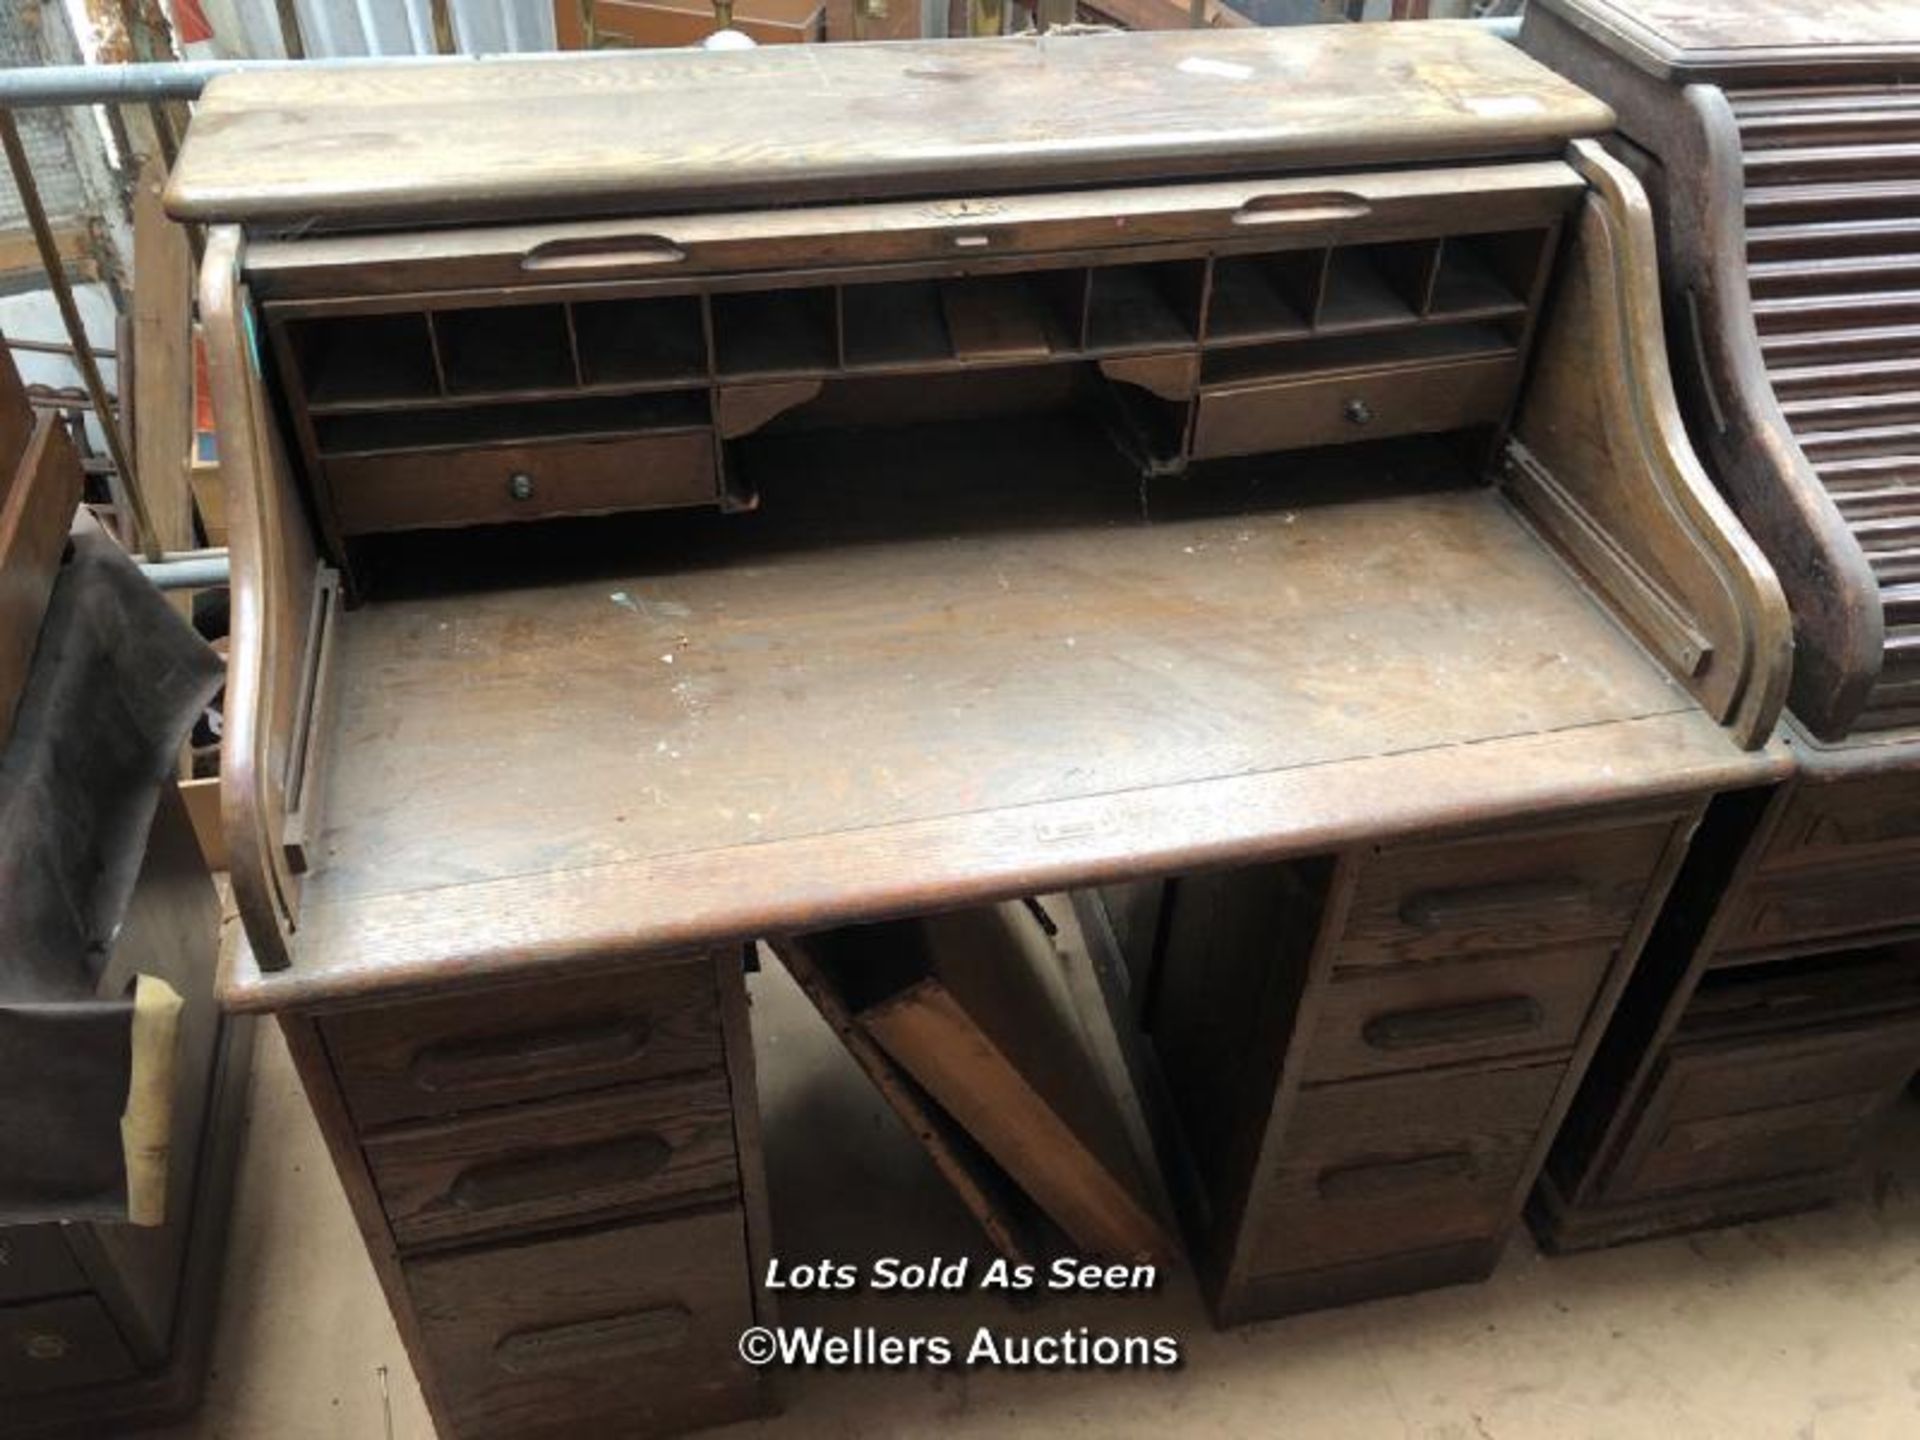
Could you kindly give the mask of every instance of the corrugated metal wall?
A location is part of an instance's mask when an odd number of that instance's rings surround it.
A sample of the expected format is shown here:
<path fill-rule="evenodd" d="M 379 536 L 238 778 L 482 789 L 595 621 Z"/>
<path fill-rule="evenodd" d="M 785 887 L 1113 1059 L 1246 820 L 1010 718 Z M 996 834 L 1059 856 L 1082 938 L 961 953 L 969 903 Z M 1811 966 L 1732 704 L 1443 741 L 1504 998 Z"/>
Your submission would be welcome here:
<path fill-rule="evenodd" d="M 434 52 L 430 0 L 296 0 L 296 10 L 308 53 L 314 56 L 397 55 Z M 457 42 L 461 51 L 472 54 L 553 49 L 555 41 L 552 0 L 451 0 Z"/>

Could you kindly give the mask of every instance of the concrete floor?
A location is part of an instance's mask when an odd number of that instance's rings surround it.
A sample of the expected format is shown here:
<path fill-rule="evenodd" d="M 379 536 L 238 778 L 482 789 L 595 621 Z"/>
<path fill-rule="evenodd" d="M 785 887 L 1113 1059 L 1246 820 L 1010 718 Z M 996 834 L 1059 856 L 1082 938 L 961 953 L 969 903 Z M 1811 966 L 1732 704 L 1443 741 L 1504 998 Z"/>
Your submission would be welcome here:
<path fill-rule="evenodd" d="M 995 1297 L 790 1297 L 784 1321 L 966 1335 L 979 1323 L 1044 1330 L 1091 1324 L 1097 1331 L 1181 1336 L 1187 1361 L 1176 1373 L 788 1372 L 781 1418 L 713 1433 L 722 1440 L 775 1437 L 1103 1435 L 1400 1436 L 1439 1440 L 1575 1437 L 1911 1437 L 1920 1435 L 1920 1106 L 1909 1106 L 1890 1135 L 1873 1197 L 1824 1213 L 1549 1262 L 1521 1235 L 1491 1282 L 1216 1333 L 1209 1327 L 1191 1280 L 1178 1275 L 1154 1295 L 1054 1302 L 1016 1313 Z M 427 1440 L 434 1432 L 277 1033 L 265 1034 L 260 1051 L 214 1370 L 202 1414 L 167 1440 Z M 752 979 L 778 1252 L 788 1260 L 980 1253 L 968 1220 L 785 975 L 775 969 Z"/>

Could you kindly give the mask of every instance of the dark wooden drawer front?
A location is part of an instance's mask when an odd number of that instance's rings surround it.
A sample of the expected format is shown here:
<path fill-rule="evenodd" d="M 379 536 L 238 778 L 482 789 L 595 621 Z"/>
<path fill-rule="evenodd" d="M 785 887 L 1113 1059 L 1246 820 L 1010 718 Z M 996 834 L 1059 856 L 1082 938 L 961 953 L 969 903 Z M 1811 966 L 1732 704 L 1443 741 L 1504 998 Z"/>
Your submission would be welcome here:
<path fill-rule="evenodd" d="M 752 1320 L 743 1214 L 735 1207 L 689 1217 L 547 1241 L 415 1260 L 406 1266 L 408 1285 L 453 1432 L 446 1440 L 659 1436 L 743 1417 L 754 1411 L 757 1379 L 736 1357 L 738 1335 Z"/>
<path fill-rule="evenodd" d="M 1894 855 L 1850 865 L 1758 874 L 1749 880 L 1720 943 L 1722 949 L 1764 950 L 1832 938 L 1863 944 L 1879 935 L 1902 932 L 1920 926 L 1920 856 Z"/>
<path fill-rule="evenodd" d="M 339 458 L 327 461 L 326 471 L 343 534 L 509 522 L 563 515 L 715 504 L 719 496 L 713 441 L 707 432 L 687 432 L 614 441 L 561 443 Z"/>
<path fill-rule="evenodd" d="M 621 1088 L 385 1131 L 364 1141 L 364 1150 L 396 1238 L 403 1246 L 434 1243 L 690 1197 L 727 1200 L 737 1193 L 738 1177 L 728 1083 L 719 1072 Z"/>
<path fill-rule="evenodd" d="M 1583 941 L 1618 943 L 1631 927 L 1672 830 L 1672 817 L 1603 829 L 1510 836 L 1387 851 L 1366 865 L 1359 880 L 1335 966 L 1342 968 L 1423 962 L 1454 955 L 1525 949 Z"/>
<path fill-rule="evenodd" d="M 1596 993 L 1617 950 L 1605 943 L 1557 950 L 1488 956 L 1392 971 L 1351 972 L 1330 982 L 1313 1030 L 1305 1079 L 1313 1083 L 1527 1053 L 1569 1053 L 1576 1043 Z"/>
<path fill-rule="evenodd" d="M 1878 775 L 1849 782 L 1827 784 L 1799 783 L 1789 800 L 1762 862 L 1767 866 L 1841 860 L 1867 850 L 1910 847 L 1920 853 L 1920 773 L 1895 775 Z"/>
<path fill-rule="evenodd" d="M 1414 1076 L 1358 1081 L 1304 1091 L 1282 1141 L 1283 1157 L 1266 1197 L 1253 1239 L 1252 1272 L 1257 1275 L 1309 1269 L 1495 1236 L 1509 1223 L 1527 1159 L 1565 1069 L 1557 1062 L 1525 1068 L 1439 1077 Z"/>
<path fill-rule="evenodd" d="M 1679 1045 L 1671 1053 L 1641 1121 L 1606 1191 L 1609 1199 L 1625 1199 L 1682 1189 L 1758 1181 L 1844 1166 L 1852 1160 L 1873 1124 L 1920 1066 L 1920 1014 L 1818 1032 Z"/>
<path fill-rule="evenodd" d="M 57 1295 L 87 1289 L 87 1283 L 56 1224 L 41 1224 L 0 1229 L 0 1304 Z"/>
<path fill-rule="evenodd" d="M 88 1294 L 0 1308 L 0 1395 L 22 1395 L 125 1379 L 136 1374 L 135 1362 L 103 1306 Z"/>
<path fill-rule="evenodd" d="M 362 1128 L 716 1067 L 721 1061 L 721 1038 L 712 962 L 703 958 L 570 982 L 477 991 L 442 1000 L 415 1001 L 330 1016 L 319 1022 L 354 1117 Z"/>
<path fill-rule="evenodd" d="M 1234 384 L 1202 391 L 1196 411 L 1193 452 L 1197 460 L 1461 428 L 1500 420 L 1511 402 L 1519 370 L 1513 358 L 1502 356 L 1429 366 L 1406 366 Z"/>

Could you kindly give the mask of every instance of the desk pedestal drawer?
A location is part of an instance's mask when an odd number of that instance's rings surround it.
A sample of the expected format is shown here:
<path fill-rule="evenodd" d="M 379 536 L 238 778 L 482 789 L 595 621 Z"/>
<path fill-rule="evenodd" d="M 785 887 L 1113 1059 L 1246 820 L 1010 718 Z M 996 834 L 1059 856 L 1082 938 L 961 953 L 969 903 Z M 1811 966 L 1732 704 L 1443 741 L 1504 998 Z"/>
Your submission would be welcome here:
<path fill-rule="evenodd" d="M 719 1007 L 711 959 L 703 957 L 649 966 L 621 976 L 475 991 L 443 999 L 403 1002 L 326 1017 L 320 1023 L 354 1119 L 362 1130 L 397 1120 L 465 1111 L 661 1076 L 716 1068 L 723 1059 Z"/>
<path fill-rule="evenodd" d="M 1363 869 L 1336 961 L 1338 969 L 1419 962 L 1582 941 L 1622 941 L 1630 929 L 1674 829 L 1673 817 L 1640 822 L 1419 846 L 1385 852 Z"/>
<path fill-rule="evenodd" d="M 1575 1046 L 1595 996 L 1617 951 L 1613 945 L 1602 944 L 1464 959 L 1439 964 L 1336 976 L 1328 986 L 1311 1039 L 1305 1079 L 1313 1083 L 1531 1053 L 1570 1053 Z"/>
<path fill-rule="evenodd" d="M 579 1440 L 602 1436 L 638 1440 L 746 1418 L 760 1409 L 758 1378 L 736 1356 L 737 1337 L 752 1321 L 743 1214 L 730 1207 L 673 1220 L 412 1261 L 405 1274 L 452 1433 L 443 1440 Z"/>
<path fill-rule="evenodd" d="M 1676 1045 L 1605 1196 L 1612 1201 L 1703 1187 L 1732 1185 L 1838 1168 L 1850 1163 L 1873 1124 L 1920 1066 L 1920 1013 L 1819 1031 Z"/>
<path fill-rule="evenodd" d="M 1920 871 L 1920 853 L 1887 855 L 1864 863 L 1760 873 L 1750 880 L 1720 946 L 1726 950 L 1767 951 L 1829 939 L 1862 945 L 1878 935 L 1893 935 L 1920 927 L 1920 886 L 1914 883 Z"/>
<path fill-rule="evenodd" d="M 80 1291 L 88 1288 L 88 1283 L 65 1242 L 58 1224 L 49 1223 L 0 1229 L 0 1304 L 4 1304 Z"/>
<path fill-rule="evenodd" d="M 1765 866 L 1840 859 L 1849 854 L 1874 853 L 1896 846 L 1910 849 L 1912 863 L 1920 866 L 1920 773 L 1897 773 L 1830 783 L 1801 782 L 1796 786 L 1764 859 Z"/>
<path fill-rule="evenodd" d="M 1566 1067 L 1557 1062 L 1519 1069 L 1445 1076 L 1422 1074 L 1321 1087 L 1303 1093 L 1282 1141 L 1283 1159 L 1266 1194 L 1251 1253 L 1252 1272 L 1266 1276 L 1498 1236 L 1510 1219 L 1515 1190 Z"/>
<path fill-rule="evenodd" d="M 604 442 L 578 442 L 344 458 L 327 461 L 326 471 L 343 534 L 514 522 L 563 515 L 716 504 L 719 496 L 713 439 L 708 432 L 695 431 Z"/>
<path fill-rule="evenodd" d="M 366 1138 L 363 1147 L 396 1240 L 403 1246 L 426 1245 L 628 1211 L 734 1198 L 738 1190 L 733 1118 L 726 1076 L 717 1073 L 667 1080 L 391 1129 Z"/>

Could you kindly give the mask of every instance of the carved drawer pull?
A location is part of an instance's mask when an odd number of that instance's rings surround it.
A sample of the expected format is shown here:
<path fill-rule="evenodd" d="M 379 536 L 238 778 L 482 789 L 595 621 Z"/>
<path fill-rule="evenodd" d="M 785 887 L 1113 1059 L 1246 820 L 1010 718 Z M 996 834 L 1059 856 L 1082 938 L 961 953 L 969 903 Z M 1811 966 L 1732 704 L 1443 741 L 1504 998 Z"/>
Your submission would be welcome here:
<path fill-rule="evenodd" d="M 661 1171 L 672 1158 L 672 1147 L 658 1135 L 648 1132 L 596 1144 L 563 1148 L 476 1165 L 460 1173 L 446 1190 L 449 1201 L 462 1210 L 477 1211 L 594 1191 L 645 1179 Z"/>
<path fill-rule="evenodd" d="M 1424 931 L 1511 919 L 1532 918 L 1529 912 L 1545 910 L 1561 913 L 1576 912 L 1590 908 L 1592 896 L 1586 883 L 1576 878 L 1562 877 L 1506 884 L 1417 892 L 1406 897 L 1398 910 L 1401 920 Z"/>
<path fill-rule="evenodd" d="M 1446 1182 L 1476 1179 L 1477 1167 L 1470 1151 L 1458 1150 L 1404 1159 L 1364 1163 L 1322 1170 L 1316 1183 L 1320 1197 L 1329 1201 L 1394 1199 Z"/>
<path fill-rule="evenodd" d="M 1380 1015 L 1367 1021 L 1362 1032 L 1364 1042 L 1375 1049 L 1393 1051 L 1520 1035 L 1539 1029 L 1544 1017 L 1541 1006 L 1533 997 L 1521 995 L 1440 1007 L 1406 1010 Z"/>
<path fill-rule="evenodd" d="M 679 1348 L 686 1340 L 691 1318 L 684 1306 L 668 1305 L 651 1309 L 513 1333 L 501 1339 L 494 1348 L 494 1360 L 509 1373 L 524 1375 L 574 1368 L 626 1358 L 661 1354 Z"/>
<path fill-rule="evenodd" d="M 420 1088 L 435 1093 L 524 1081 L 548 1075 L 614 1068 L 631 1062 L 643 1051 L 649 1037 L 646 1022 L 636 1018 L 613 1023 L 582 1026 L 567 1030 L 515 1035 L 432 1046 L 418 1053 L 411 1064 L 412 1079 Z"/>

